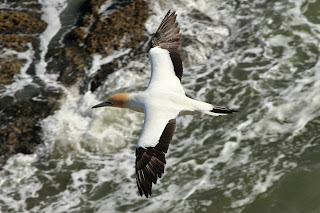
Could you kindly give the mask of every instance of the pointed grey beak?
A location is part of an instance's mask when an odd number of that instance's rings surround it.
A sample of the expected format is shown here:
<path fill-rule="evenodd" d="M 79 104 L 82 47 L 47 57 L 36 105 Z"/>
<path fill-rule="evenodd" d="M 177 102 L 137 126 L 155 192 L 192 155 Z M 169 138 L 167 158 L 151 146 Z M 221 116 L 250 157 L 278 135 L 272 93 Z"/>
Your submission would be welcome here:
<path fill-rule="evenodd" d="M 112 106 L 114 105 L 110 102 L 106 101 L 104 102 L 103 102 L 92 107 L 92 108 L 96 108 L 108 106 Z"/>

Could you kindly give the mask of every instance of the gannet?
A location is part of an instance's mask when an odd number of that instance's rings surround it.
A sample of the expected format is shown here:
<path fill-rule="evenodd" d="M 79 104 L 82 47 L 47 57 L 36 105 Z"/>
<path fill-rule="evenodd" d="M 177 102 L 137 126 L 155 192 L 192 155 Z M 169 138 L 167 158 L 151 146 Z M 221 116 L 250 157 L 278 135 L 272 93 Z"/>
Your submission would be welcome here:
<path fill-rule="evenodd" d="M 138 189 L 141 196 L 145 195 L 147 197 L 152 194 L 152 183 L 156 184 L 158 178 L 160 178 L 164 172 L 164 167 L 166 163 L 165 156 L 168 150 L 169 145 L 175 131 L 177 117 L 183 115 L 188 115 L 198 113 L 203 113 L 215 116 L 229 114 L 237 111 L 228 108 L 216 106 L 211 104 L 195 100 L 187 97 L 180 82 L 183 72 L 182 62 L 179 50 L 181 36 L 176 18 L 177 15 L 169 10 L 165 16 L 153 37 L 149 52 L 149 56 L 151 64 L 151 77 L 146 90 L 141 92 L 116 94 L 112 96 L 105 101 L 91 108 L 94 108 L 110 106 L 111 107 L 128 108 L 135 111 L 144 113 L 144 122 L 142 130 L 136 146 L 136 180 Z"/>

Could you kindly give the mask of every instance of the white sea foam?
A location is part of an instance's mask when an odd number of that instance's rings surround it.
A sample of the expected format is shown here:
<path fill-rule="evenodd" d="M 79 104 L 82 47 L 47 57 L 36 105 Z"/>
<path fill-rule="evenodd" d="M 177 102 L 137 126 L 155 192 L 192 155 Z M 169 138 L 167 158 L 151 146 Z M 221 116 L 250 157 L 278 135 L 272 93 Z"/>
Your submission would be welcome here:
<path fill-rule="evenodd" d="M 147 57 L 142 57 L 135 61 L 131 61 L 125 66 L 111 74 L 108 77 L 104 83 L 101 87 L 97 89 L 96 93 L 99 98 L 106 98 L 107 94 L 111 95 L 116 93 L 125 92 L 134 92 L 145 89 L 147 87 L 150 75 L 151 70 L 149 62 Z"/>
<path fill-rule="evenodd" d="M 100 102 L 95 95 L 90 92 L 80 96 L 78 89 L 75 87 L 66 91 L 66 96 L 62 101 L 62 107 L 52 115 L 42 121 L 42 123 L 44 134 L 44 138 L 47 144 L 47 148 L 51 148 L 53 152 L 60 152 L 62 155 L 65 151 L 82 153 L 91 152 L 108 152 L 125 146 L 127 142 L 125 138 L 131 137 L 135 127 L 136 118 L 132 116 L 125 110 L 121 111 L 118 109 L 107 108 L 95 109 L 90 108 Z"/>
<path fill-rule="evenodd" d="M 55 153 L 57 152 L 61 154 L 66 151 L 83 153 L 90 152 L 107 152 L 127 146 L 128 139 L 139 137 L 133 133 L 141 128 L 143 118 L 142 114 L 137 113 L 126 110 L 111 108 L 106 108 L 92 109 L 91 107 L 101 102 L 122 88 L 122 92 L 126 92 L 126 86 L 128 92 L 133 90 L 141 84 L 142 79 L 146 79 L 146 75 L 138 75 L 134 74 L 144 65 L 140 62 L 130 62 L 128 65 L 110 75 L 102 87 L 94 94 L 89 91 L 84 94 L 80 94 L 77 85 L 65 91 L 66 95 L 61 102 L 61 108 L 52 115 L 43 120 L 42 124 L 44 135 L 44 139 L 47 143 L 47 147 Z M 99 68 L 104 64 L 108 63 L 129 52 L 129 50 L 124 50 L 104 58 L 98 55 L 93 55 L 93 62 L 87 73 L 89 75 L 94 75 Z"/>
<path fill-rule="evenodd" d="M 0 199 L 1 203 L 6 204 L 10 204 L 10 210 L 16 212 L 22 212 L 26 209 L 26 205 L 25 201 L 29 198 L 33 198 L 38 196 L 37 191 L 41 188 L 42 184 L 36 180 L 35 175 L 38 169 L 30 165 L 37 160 L 37 154 L 29 155 L 17 154 L 9 159 L 6 164 L 0 172 Z M 0 207 L 2 211 L 4 209 Z"/>
<path fill-rule="evenodd" d="M 117 9 L 110 9 L 110 7 L 116 2 L 113 0 L 106 0 L 108 1 L 104 1 L 106 2 L 102 4 L 99 9 L 99 14 L 101 14 L 105 20 L 111 13 L 112 13 Z"/>
<path fill-rule="evenodd" d="M 108 0 L 103 4 L 101 5 L 99 9 L 99 13 L 103 13 L 104 12 L 112 5 L 113 1 L 112 0 Z"/>
<path fill-rule="evenodd" d="M 114 53 L 108 56 L 103 58 L 101 55 L 97 54 L 95 54 L 92 56 L 93 60 L 91 68 L 86 72 L 87 76 L 89 76 L 89 77 L 96 73 L 101 67 L 102 65 L 107 64 L 111 62 L 124 55 L 129 53 L 131 49 L 127 49 L 119 51 L 114 51 Z"/>
<path fill-rule="evenodd" d="M 183 62 L 185 67 L 188 66 L 202 63 L 210 57 L 214 53 L 216 45 L 226 39 L 229 34 L 228 28 L 224 26 L 215 24 L 214 22 L 217 17 L 213 10 L 212 1 L 203 0 L 196 3 L 192 1 L 186 0 L 187 1 L 162 2 L 154 1 L 150 2 L 151 6 L 152 14 L 146 22 L 146 27 L 149 33 L 152 34 L 157 30 L 158 25 L 162 21 L 158 18 L 164 15 L 169 9 L 176 10 L 178 15 L 177 18 L 182 35 L 189 38 L 182 48 L 185 57 Z M 188 15 L 193 12 L 198 13 L 199 18 L 193 18 Z M 201 15 L 213 20 L 212 22 L 207 20 L 205 18 L 201 18 Z M 209 9 L 207 8 L 211 8 L 210 14 L 208 13 Z"/>
<path fill-rule="evenodd" d="M 47 86 L 54 86 L 54 87 L 58 86 L 57 81 L 56 81 L 58 76 L 55 74 L 48 74 L 46 68 L 48 63 L 45 58 L 48 51 L 48 46 L 53 37 L 57 34 L 61 27 L 61 22 L 59 17 L 62 11 L 66 8 L 68 4 L 66 0 L 58 0 L 54 1 L 48 0 L 39 0 L 39 2 L 42 6 L 43 13 L 41 18 L 47 23 L 47 27 L 44 32 L 40 36 L 40 48 L 41 52 L 40 57 L 40 61 L 36 65 L 36 73 L 39 78 L 45 82 L 46 82 Z"/>

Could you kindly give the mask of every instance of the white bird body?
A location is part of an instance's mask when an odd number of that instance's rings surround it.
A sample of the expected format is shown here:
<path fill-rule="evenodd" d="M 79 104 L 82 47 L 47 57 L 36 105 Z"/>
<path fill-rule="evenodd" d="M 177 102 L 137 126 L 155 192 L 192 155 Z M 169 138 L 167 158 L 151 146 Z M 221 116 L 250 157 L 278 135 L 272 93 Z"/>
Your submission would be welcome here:
<path fill-rule="evenodd" d="M 137 144 L 137 147 L 147 147 L 151 146 L 153 147 L 157 144 L 160 137 L 162 133 L 159 129 L 163 130 L 169 120 L 174 119 L 179 115 L 190 114 L 197 111 L 208 111 L 212 109 L 213 105 L 202 102 L 196 101 L 182 94 L 181 95 L 176 93 L 164 90 L 164 91 L 159 90 L 155 91 L 148 89 L 142 92 L 129 94 L 129 96 L 126 102 L 128 108 L 136 111 L 145 113 L 145 120 L 143 129 L 140 137 Z"/>
<path fill-rule="evenodd" d="M 176 116 L 180 116 L 189 114 L 193 114 L 197 112 L 202 112 L 207 114 L 219 116 L 221 114 L 209 112 L 215 107 L 211 104 L 210 104 L 192 99 L 188 97 L 184 94 L 180 95 L 176 93 L 165 91 L 157 91 L 153 92 L 148 89 L 142 92 L 134 93 L 129 94 L 128 98 L 126 102 L 126 108 L 128 108 L 135 111 L 144 113 L 146 107 L 150 107 L 159 109 L 177 111 Z"/>
<path fill-rule="evenodd" d="M 145 91 L 128 94 L 118 94 L 114 95 L 104 102 L 93 107 L 94 108 L 105 106 L 113 106 L 123 108 L 128 108 L 145 114 L 143 128 L 136 146 L 136 176 L 137 184 L 141 197 L 143 193 L 147 198 L 151 193 L 152 183 L 156 183 L 157 179 L 164 173 L 165 156 L 174 133 L 176 124 L 176 117 L 188 114 L 203 113 L 216 116 L 219 115 L 229 114 L 236 111 L 227 108 L 214 106 L 214 105 L 192 99 L 186 96 L 180 81 L 182 76 L 182 63 L 179 51 L 181 35 L 176 20 L 176 16 L 174 12 L 170 14 L 169 10 L 159 27 L 153 39 L 152 46 L 149 52 L 149 56 L 151 64 L 151 77 L 147 88 Z"/>

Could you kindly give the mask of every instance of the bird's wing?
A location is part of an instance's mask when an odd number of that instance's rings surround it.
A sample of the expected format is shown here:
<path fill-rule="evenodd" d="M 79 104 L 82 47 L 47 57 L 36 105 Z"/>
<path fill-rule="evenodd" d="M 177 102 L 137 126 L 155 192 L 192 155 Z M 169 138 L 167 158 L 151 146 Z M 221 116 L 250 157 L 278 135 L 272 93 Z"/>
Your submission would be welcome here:
<path fill-rule="evenodd" d="M 177 15 L 169 10 L 168 12 L 162 21 L 152 40 L 151 48 L 149 51 L 149 56 L 151 63 L 151 78 L 149 84 L 148 89 L 153 88 L 163 88 L 173 90 L 173 92 L 184 93 L 182 86 L 180 82 L 183 72 L 182 62 L 179 49 L 180 45 L 181 34 L 179 33 L 179 29 L 178 24 L 176 21 L 176 17 Z"/>
<path fill-rule="evenodd" d="M 145 116 L 143 129 L 140 136 L 136 149 L 136 179 L 139 192 L 142 197 L 143 193 L 147 198 L 149 194 L 151 196 L 152 183 L 156 184 L 157 178 L 161 178 L 162 173 L 164 173 L 164 167 L 166 162 L 165 158 L 165 154 L 167 151 L 175 130 L 176 123 L 175 119 L 179 112 L 170 110 L 158 109 L 158 107 L 145 107 Z"/>

